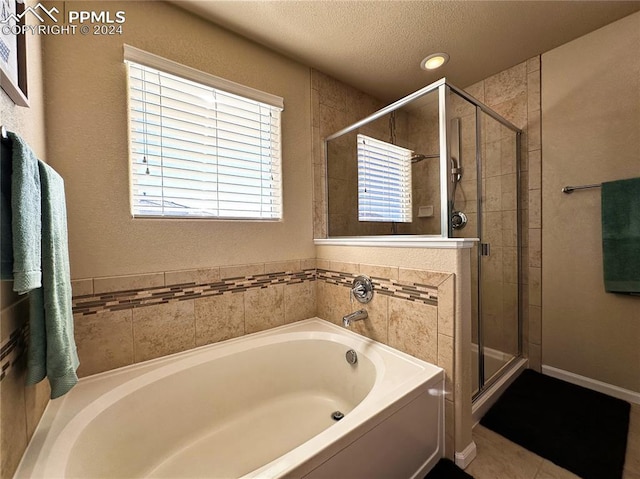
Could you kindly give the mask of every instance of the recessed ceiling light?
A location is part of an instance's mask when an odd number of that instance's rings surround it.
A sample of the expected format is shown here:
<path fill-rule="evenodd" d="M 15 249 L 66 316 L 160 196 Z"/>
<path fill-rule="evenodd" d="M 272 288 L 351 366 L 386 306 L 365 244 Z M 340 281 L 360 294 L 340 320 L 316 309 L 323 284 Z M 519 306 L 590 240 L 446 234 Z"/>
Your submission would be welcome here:
<path fill-rule="evenodd" d="M 435 53 L 428 56 L 421 61 L 420 67 L 425 70 L 431 70 L 436 69 L 447 63 L 449 59 L 449 54 L 441 52 L 439 53 Z"/>

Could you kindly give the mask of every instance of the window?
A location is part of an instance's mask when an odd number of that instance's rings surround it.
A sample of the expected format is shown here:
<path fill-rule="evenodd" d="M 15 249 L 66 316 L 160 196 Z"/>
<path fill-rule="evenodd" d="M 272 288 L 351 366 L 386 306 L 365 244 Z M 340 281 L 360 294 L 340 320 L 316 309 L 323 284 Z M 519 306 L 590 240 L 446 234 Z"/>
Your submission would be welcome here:
<path fill-rule="evenodd" d="M 280 119 L 282 99 L 178 64 L 125 45 L 125 55 L 129 76 L 129 101 L 132 196 L 132 213 L 134 217 L 171 217 L 276 220 L 282 218 Z"/>
<path fill-rule="evenodd" d="M 398 146 L 363 135 L 357 134 L 358 175 L 358 215 L 359 221 L 391 222 L 412 222 L 411 184 L 411 161 L 412 151 Z"/>

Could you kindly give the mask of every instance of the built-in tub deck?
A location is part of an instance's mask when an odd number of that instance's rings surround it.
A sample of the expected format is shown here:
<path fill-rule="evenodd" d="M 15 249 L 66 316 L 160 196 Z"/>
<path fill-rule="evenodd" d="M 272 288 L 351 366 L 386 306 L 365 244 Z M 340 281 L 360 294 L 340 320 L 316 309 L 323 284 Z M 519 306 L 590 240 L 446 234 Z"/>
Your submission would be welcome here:
<path fill-rule="evenodd" d="M 85 378 L 67 395 L 50 403 L 16 473 L 16 478 L 101 477 L 213 478 L 340 477 L 358 478 L 393 477 L 418 477 L 428 471 L 443 454 L 443 371 L 439 368 L 318 318 L 314 318 Z M 344 356 L 350 348 L 357 352 L 358 361 L 351 365 Z M 331 417 L 336 410 L 345 415 L 339 422 Z"/>

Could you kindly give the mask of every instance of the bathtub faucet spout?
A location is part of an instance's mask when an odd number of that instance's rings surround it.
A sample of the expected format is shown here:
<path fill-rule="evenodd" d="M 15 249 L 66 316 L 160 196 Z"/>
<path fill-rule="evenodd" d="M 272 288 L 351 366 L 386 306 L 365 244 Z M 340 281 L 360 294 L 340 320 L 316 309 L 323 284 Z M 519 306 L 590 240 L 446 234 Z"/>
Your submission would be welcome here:
<path fill-rule="evenodd" d="M 366 310 L 362 309 L 343 316 L 343 323 L 344 327 L 350 327 L 351 323 L 356 321 L 363 320 L 368 318 L 368 314 Z"/>

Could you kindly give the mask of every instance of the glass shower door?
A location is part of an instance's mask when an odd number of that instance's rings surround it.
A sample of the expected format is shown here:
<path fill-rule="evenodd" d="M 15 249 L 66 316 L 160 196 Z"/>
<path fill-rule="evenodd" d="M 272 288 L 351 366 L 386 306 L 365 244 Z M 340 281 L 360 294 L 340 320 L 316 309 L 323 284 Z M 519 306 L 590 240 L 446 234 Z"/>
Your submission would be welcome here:
<path fill-rule="evenodd" d="M 480 196 L 478 218 L 480 243 L 478 253 L 478 314 L 479 392 L 493 381 L 510 361 L 519 355 L 521 349 L 519 311 L 519 292 L 518 195 L 517 136 L 515 132 L 484 112 L 479 112 L 480 123 L 479 146 L 482 154 L 480 159 L 478 188 Z"/>

